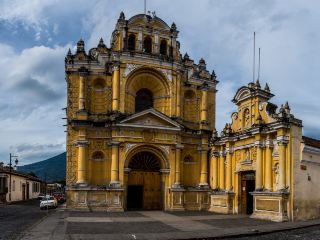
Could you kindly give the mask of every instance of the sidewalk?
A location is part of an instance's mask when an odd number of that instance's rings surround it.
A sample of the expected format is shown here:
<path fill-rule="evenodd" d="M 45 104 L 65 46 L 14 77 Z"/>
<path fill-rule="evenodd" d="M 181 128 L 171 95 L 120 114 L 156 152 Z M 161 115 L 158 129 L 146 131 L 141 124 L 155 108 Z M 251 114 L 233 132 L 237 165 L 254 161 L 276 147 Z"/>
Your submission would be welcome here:
<path fill-rule="evenodd" d="M 180 212 L 142 211 L 118 213 L 96 212 L 82 212 L 70 211 L 60 208 L 58 210 L 25 233 L 22 239 L 108 239 L 198 239 L 213 238 L 222 238 L 246 236 L 257 235 L 284 230 L 302 228 L 309 226 L 320 225 L 320 220 L 315 220 L 303 222 L 294 222 L 278 223 L 267 221 L 252 219 L 244 215 L 222 215 L 205 212 Z"/>

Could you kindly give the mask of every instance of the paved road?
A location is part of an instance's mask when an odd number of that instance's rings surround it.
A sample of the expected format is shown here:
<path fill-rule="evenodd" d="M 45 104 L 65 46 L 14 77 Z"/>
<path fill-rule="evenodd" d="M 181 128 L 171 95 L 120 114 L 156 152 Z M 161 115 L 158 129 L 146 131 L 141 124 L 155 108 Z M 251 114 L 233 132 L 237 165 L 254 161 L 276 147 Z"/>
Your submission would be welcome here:
<path fill-rule="evenodd" d="M 21 232 L 22 232 L 45 216 L 47 215 L 47 211 L 41 211 L 39 208 L 39 200 L 29 200 L 31 201 L 22 202 L 8 205 L 0 204 L 0 239 L 14 239 L 18 237 Z"/>
<path fill-rule="evenodd" d="M 316 220 L 307 222 L 289 223 L 276 223 L 267 221 L 252 219 L 244 215 L 221 215 L 208 212 L 177 212 L 147 211 L 136 211 L 120 213 L 96 212 L 88 212 L 70 211 L 60 208 L 48 217 L 44 219 L 32 228 L 25 232 L 22 239 L 26 240 L 41 239 L 84 239 L 88 240 L 93 239 L 116 239 L 118 240 L 125 239 L 212 239 L 229 237 L 229 239 L 278 239 L 282 240 L 287 239 L 314 239 L 319 239 L 320 220 Z M 236 238 L 238 235 L 257 233 L 265 233 L 280 230 L 286 230 L 282 233 L 273 233 L 265 235 Z M 299 230 L 287 231 L 288 228 L 293 228 L 310 225 L 311 224 L 318 224 L 318 226 L 310 228 L 307 230 Z"/>

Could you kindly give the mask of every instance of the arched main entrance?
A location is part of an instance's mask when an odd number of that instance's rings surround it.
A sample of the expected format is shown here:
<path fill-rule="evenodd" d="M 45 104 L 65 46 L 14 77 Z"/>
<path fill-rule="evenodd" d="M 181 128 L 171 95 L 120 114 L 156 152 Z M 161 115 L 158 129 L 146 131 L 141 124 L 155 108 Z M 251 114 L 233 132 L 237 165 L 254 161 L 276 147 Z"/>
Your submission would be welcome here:
<path fill-rule="evenodd" d="M 160 160 L 158 156 L 151 152 L 145 151 L 136 153 L 130 160 L 129 165 L 130 172 L 128 176 L 127 191 L 127 210 L 158 210 L 162 208 L 161 180 L 160 165 Z"/>

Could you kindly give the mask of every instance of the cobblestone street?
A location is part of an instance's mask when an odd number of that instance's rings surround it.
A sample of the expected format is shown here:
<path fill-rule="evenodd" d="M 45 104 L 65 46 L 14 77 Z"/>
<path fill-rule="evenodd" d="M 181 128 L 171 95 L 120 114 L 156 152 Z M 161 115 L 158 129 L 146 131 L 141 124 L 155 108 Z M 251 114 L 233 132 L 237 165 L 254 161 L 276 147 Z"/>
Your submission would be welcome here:
<path fill-rule="evenodd" d="M 25 230 L 33 224 L 39 220 L 47 215 L 47 211 L 41 211 L 39 208 L 39 200 L 31 200 L 29 201 L 16 203 L 8 205 L 2 204 L 0 206 L 0 239 L 14 239 L 18 237 L 21 232 Z M 53 210 L 49 210 L 50 213 Z"/>
<path fill-rule="evenodd" d="M 267 221 L 252 219 L 245 215 L 224 215 L 214 214 L 207 212 L 173 212 L 151 211 L 136 211 L 120 213 L 68 211 L 59 207 L 58 209 L 27 231 L 25 233 L 22 238 L 27 240 L 40 239 L 146 239 L 217 239 L 222 238 L 237 239 L 319 239 L 319 220 L 294 223 L 290 222 L 284 223 L 278 223 Z M 318 224 L 318 226 L 288 231 L 288 229 L 313 225 Z M 276 231 L 285 231 L 283 232 L 274 232 Z"/>

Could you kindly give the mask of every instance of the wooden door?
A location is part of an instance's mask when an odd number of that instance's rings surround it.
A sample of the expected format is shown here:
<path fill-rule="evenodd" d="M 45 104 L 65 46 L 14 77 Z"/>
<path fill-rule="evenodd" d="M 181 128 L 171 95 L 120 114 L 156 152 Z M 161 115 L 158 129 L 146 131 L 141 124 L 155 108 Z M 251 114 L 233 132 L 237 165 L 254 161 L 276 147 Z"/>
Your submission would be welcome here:
<path fill-rule="evenodd" d="M 127 206 L 128 209 L 138 209 L 140 205 L 142 207 L 140 209 L 149 210 L 157 210 L 161 209 L 161 177 L 160 172 L 152 171 L 131 171 L 128 178 Z"/>
<path fill-rule="evenodd" d="M 241 201 L 241 213 L 244 214 L 252 214 L 253 212 L 253 197 L 251 194 L 255 189 L 255 176 L 254 172 L 246 172 L 241 174 L 241 189 L 240 193 L 241 193 L 240 199 L 241 197 L 240 203 Z"/>

